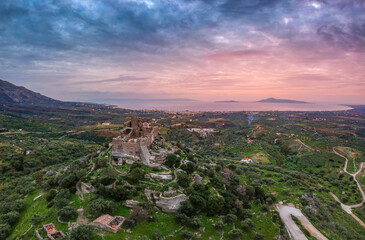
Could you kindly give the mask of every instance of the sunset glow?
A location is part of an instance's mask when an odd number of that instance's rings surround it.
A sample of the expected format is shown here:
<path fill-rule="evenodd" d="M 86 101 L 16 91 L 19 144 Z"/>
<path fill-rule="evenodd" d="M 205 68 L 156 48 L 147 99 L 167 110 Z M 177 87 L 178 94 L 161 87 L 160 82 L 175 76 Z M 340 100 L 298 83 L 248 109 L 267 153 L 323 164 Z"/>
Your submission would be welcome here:
<path fill-rule="evenodd" d="M 254 101 L 268 97 L 286 98 L 306 101 L 361 104 L 365 102 L 365 2 L 357 0 L 342 0 L 320 1 L 258 0 L 244 1 L 228 0 L 182 1 L 150 0 L 68 0 L 62 1 L 34 0 L 30 1 L 4 0 L 0 5 L 0 78 L 62 100 L 89 100 L 101 98 L 146 99 L 184 98 L 208 101 L 225 100 Z"/>

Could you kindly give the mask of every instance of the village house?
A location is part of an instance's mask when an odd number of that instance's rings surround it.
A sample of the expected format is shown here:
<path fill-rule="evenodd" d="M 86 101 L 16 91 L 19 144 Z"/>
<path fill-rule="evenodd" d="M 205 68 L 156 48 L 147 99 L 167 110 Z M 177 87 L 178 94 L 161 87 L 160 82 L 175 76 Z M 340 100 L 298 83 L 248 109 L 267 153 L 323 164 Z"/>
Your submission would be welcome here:
<path fill-rule="evenodd" d="M 249 158 L 243 158 L 242 157 L 241 162 L 248 163 L 253 163 L 255 162 L 251 159 Z"/>
<path fill-rule="evenodd" d="M 121 216 L 116 216 L 114 217 L 110 215 L 106 214 L 105 214 L 103 215 L 102 215 L 93 221 L 90 225 L 96 227 L 115 233 L 116 233 L 119 231 L 125 220 L 125 218 Z"/>

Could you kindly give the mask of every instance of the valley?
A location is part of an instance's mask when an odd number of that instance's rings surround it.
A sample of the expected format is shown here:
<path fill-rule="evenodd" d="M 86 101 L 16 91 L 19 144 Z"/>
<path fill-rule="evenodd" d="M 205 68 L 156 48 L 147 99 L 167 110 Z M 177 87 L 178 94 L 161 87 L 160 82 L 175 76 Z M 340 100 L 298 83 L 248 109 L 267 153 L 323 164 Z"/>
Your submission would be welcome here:
<path fill-rule="evenodd" d="M 1 219 L 9 222 L 0 232 L 9 239 L 34 239 L 47 236 L 43 225 L 52 223 L 56 230 L 73 239 L 72 235 L 80 231 L 92 239 L 300 239 L 304 236 L 309 239 L 340 239 L 360 239 L 365 235 L 363 205 L 364 199 L 362 171 L 364 146 L 362 113 L 355 110 L 339 112 L 257 112 L 250 125 L 247 118 L 254 113 L 244 112 L 169 113 L 157 111 L 122 111 L 103 107 L 97 115 L 90 115 L 85 108 L 84 113 L 73 115 L 68 114 L 79 109 L 65 110 L 36 116 L 22 111 L 7 111 L 1 113 L 2 129 L 0 150 L 1 158 Z M 139 148 L 120 150 L 112 142 L 124 131 L 127 142 L 135 142 L 134 138 L 144 138 L 137 126 L 145 126 L 148 133 L 147 121 L 158 131 L 158 141 L 151 139 L 152 146 L 147 145 L 148 153 L 139 154 Z M 289 234 L 276 207 L 281 206 L 292 206 L 303 214 L 292 213 L 288 218 L 299 218 L 304 227 L 295 223 L 302 237 L 296 238 Z M 105 214 L 122 218 L 121 228 L 115 233 L 96 227 L 90 223 Z M 246 163 L 242 159 L 248 158 L 253 162 Z M 203 133 L 200 129 L 213 129 Z M 316 129 L 332 129 L 325 132 Z M 11 124 L 4 119 L 12 118 Z M 353 120 L 355 114 L 360 121 Z M 130 116 L 141 117 L 130 120 Z M 340 135 L 335 132 L 349 132 Z"/>

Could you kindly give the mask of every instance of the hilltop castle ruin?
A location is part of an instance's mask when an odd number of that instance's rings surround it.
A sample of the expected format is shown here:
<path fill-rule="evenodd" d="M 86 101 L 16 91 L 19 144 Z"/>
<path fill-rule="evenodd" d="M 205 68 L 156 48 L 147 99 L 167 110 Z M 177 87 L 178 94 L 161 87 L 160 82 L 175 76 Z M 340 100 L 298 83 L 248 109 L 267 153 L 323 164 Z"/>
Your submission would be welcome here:
<path fill-rule="evenodd" d="M 150 166 L 151 154 L 149 150 L 152 144 L 158 136 L 158 127 L 152 127 L 148 119 L 146 121 L 138 117 L 132 117 L 134 116 L 125 118 L 124 127 L 121 131 L 121 135 L 113 139 L 112 144 L 112 156 L 117 158 L 130 157 L 140 161 L 144 164 Z"/>

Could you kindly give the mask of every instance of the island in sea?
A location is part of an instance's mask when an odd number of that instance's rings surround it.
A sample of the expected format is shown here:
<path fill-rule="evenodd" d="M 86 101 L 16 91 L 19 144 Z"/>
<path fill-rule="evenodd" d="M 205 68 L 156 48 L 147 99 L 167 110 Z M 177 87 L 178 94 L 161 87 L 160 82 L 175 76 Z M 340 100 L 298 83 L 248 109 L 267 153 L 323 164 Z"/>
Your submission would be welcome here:
<path fill-rule="evenodd" d="M 269 98 L 265 99 L 264 99 L 256 102 L 263 103 L 293 103 L 308 104 L 309 102 L 300 101 L 294 100 L 284 99 Z"/>

